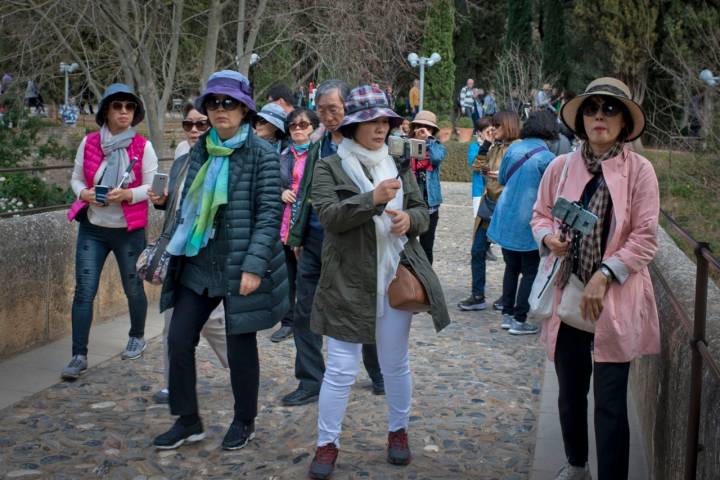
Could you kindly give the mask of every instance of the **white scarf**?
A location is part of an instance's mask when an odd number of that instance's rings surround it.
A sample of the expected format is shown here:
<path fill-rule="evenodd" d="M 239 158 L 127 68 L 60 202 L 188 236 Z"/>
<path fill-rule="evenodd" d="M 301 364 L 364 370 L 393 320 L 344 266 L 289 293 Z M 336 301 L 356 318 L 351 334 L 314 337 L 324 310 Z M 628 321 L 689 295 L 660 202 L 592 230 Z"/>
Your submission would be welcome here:
<path fill-rule="evenodd" d="M 394 161 L 389 154 L 387 144 L 376 150 L 368 150 L 350 139 L 344 139 L 338 147 L 337 153 L 341 159 L 343 169 L 362 193 L 372 191 L 383 180 L 397 178 L 398 172 Z M 394 235 L 389 231 L 392 225 L 391 216 L 384 212 L 383 214 L 374 216 L 377 250 L 377 290 L 376 294 L 377 318 L 384 314 L 385 299 L 389 285 L 394 278 L 400 261 L 400 255 L 408 239 L 405 235 L 399 236 Z M 403 209 L 403 191 L 402 185 L 395 197 L 387 204 L 387 208 L 399 211 Z M 365 166 L 373 180 L 372 184 L 360 165 Z"/>

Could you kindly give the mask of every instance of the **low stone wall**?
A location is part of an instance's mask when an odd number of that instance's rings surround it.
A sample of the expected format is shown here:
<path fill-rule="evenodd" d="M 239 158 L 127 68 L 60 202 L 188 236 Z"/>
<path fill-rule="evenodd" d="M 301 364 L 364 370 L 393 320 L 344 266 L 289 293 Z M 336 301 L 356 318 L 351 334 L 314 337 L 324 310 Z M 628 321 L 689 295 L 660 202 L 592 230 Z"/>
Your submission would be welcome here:
<path fill-rule="evenodd" d="M 672 480 L 684 478 L 690 384 L 689 380 L 691 351 L 689 344 L 690 339 L 655 271 L 651 269 L 660 319 L 662 350 L 660 355 L 647 357 L 633 363 L 630 382 L 644 437 L 651 478 L 659 480 Z M 720 384 L 706 369 L 704 373 L 700 435 L 700 444 L 705 447 L 698 457 L 697 480 L 717 479 L 720 471 Z M 695 265 L 675 244 L 665 231 L 660 230 L 659 235 L 660 248 L 653 264 L 663 276 L 692 319 L 694 311 Z M 708 296 L 707 338 L 712 357 L 720 362 L 720 290 L 711 281 Z"/>
<path fill-rule="evenodd" d="M 0 359 L 55 340 L 71 332 L 71 310 L 75 281 L 75 250 L 78 222 L 68 223 L 65 210 L 23 217 L 0 220 L 0 276 L 2 283 L 0 301 Z M 127 303 L 120 280 L 117 264 L 111 254 L 104 267 L 98 292 L 94 306 L 94 321 L 101 321 L 127 312 Z M 149 238 L 156 237 L 162 217 L 162 213 L 150 208 Z M 150 302 L 159 299 L 159 288 L 145 283 L 145 288 Z"/>

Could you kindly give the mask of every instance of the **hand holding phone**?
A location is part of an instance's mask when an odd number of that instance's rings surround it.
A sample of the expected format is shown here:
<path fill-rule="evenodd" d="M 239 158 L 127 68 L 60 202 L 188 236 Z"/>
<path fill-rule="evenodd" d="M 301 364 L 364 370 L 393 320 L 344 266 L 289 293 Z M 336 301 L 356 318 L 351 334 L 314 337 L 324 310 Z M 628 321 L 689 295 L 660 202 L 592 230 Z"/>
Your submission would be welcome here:
<path fill-rule="evenodd" d="M 109 191 L 109 186 L 97 185 L 94 188 L 95 197 L 95 201 L 103 206 L 107 205 L 107 195 Z"/>
<path fill-rule="evenodd" d="M 151 186 L 151 190 L 155 195 L 160 196 L 164 196 L 168 183 L 168 175 L 163 173 L 156 173 L 153 179 L 152 185 Z"/>

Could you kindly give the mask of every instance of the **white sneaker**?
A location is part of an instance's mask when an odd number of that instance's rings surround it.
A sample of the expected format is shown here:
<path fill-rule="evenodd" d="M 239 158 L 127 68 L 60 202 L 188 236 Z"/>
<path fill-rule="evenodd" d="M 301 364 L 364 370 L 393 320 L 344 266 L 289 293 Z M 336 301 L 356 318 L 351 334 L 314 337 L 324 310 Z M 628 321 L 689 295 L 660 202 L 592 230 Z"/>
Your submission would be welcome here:
<path fill-rule="evenodd" d="M 592 478 L 588 464 L 586 463 L 584 467 L 579 467 L 573 466 L 568 463 L 565 463 L 558 472 L 557 477 L 556 475 L 555 480 L 592 480 Z"/>

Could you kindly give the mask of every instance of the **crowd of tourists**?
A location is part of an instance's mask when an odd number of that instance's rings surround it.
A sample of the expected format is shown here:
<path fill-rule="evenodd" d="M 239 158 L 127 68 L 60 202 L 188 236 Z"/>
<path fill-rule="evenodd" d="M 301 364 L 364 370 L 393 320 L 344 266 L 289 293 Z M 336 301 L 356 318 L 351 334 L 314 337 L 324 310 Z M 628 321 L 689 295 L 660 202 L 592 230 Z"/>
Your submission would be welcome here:
<path fill-rule="evenodd" d="M 413 392 L 408 346 L 413 316 L 424 311 L 438 333 L 451 323 L 441 284 L 433 269 L 435 234 L 442 202 L 441 173 L 447 150 L 437 138 L 439 129 L 435 112 L 416 109 L 409 119 L 395 113 L 388 93 L 375 84 L 351 87 L 342 80 L 328 80 L 309 90 L 311 105 L 284 85 L 273 86 L 259 108 L 247 77 L 227 69 L 210 75 L 204 91 L 182 111 L 185 139 L 177 147 L 170 172 L 162 174 L 153 145 L 133 128 L 144 119 L 144 103 L 127 84 L 109 85 L 94 115 L 100 130 L 86 135 L 78 147 L 71 185 L 77 197 L 67 216 L 79 223 L 76 252 L 76 283 L 72 309 L 72 359 L 62 372 L 63 379 L 75 380 L 86 371 L 93 303 L 108 253 L 114 252 L 127 298 L 131 327 L 122 359 L 139 359 L 147 345 L 143 335 L 148 304 L 142 281 L 163 285 L 159 309 L 164 313 L 164 380 L 153 399 L 168 404 L 175 423 L 152 441 L 157 449 L 171 449 L 206 438 L 196 391 L 196 348 L 202 334 L 229 373 L 235 415 L 221 443 L 224 450 L 242 449 L 255 437 L 260 375 L 257 332 L 277 327 L 271 341 L 294 340 L 296 389 L 281 397 L 285 407 L 318 402 L 316 451 L 308 470 L 311 479 L 329 479 L 335 468 L 350 391 L 363 360 L 375 395 L 384 395 L 387 406 L 387 462 L 401 466 L 412 462 L 408 429 Z M 560 124 L 549 108 L 536 108 L 523 123 L 516 111 L 498 111 L 491 90 L 483 99 L 481 116 L 471 80 L 461 97 L 464 114 L 476 117 L 477 140 L 468 149 L 468 167 L 472 170 L 473 226 L 470 296 L 457 305 L 461 310 L 485 310 L 485 262 L 492 254 L 490 243 L 500 245 L 505 266 L 501 297 L 492 306 L 503 311 L 501 327 L 518 336 L 542 332 L 541 338 L 555 364 L 560 386 L 558 404 L 567 461 L 557 479 L 589 479 L 587 397 L 593 377 L 599 479 L 627 479 L 629 440 L 626 398 L 630 360 L 659 351 L 658 321 L 647 266 L 657 250 L 658 186 L 651 164 L 627 145 L 642 134 L 646 118 L 623 82 L 602 77 L 560 108 L 560 120 L 577 142 L 559 145 Z M 161 236 L 148 246 L 146 232 L 149 205 L 165 212 Z M 596 220 L 585 230 L 569 223 L 569 215 Z M 542 280 L 541 302 L 531 297 Z"/>

